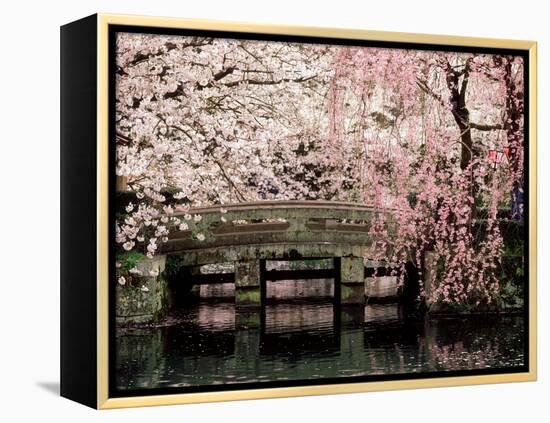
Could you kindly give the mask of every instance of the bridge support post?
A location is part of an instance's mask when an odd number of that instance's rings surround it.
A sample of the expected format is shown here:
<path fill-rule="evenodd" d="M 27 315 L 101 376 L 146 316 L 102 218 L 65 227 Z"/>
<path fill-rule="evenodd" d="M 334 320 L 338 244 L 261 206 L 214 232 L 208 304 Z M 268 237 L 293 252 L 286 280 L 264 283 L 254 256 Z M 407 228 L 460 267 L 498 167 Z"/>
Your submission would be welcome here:
<path fill-rule="evenodd" d="M 253 260 L 235 262 L 235 303 L 237 307 L 260 307 L 262 304 L 262 288 L 260 259 L 255 259 Z"/>
<path fill-rule="evenodd" d="M 339 279 L 340 285 L 340 304 L 345 305 L 351 305 L 355 304 L 362 305 L 365 303 L 364 263 L 362 257 L 341 257 L 340 260 Z"/>
<path fill-rule="evenodd" d="M 201 288 L 199 284 L 194 283 L 194 275 L 200 275 L 200 267 L 190 267 L 189 270 L 189 279 L 184 282 L 192 284 L 189 291 L 188 302 L 198 303 L 200 300 L 200 294 Z"/>
<path fill-rule="evenodd" d="M 134 286 L 116 284 L 116 295 L 115 299 L 116 303 L 116 322 L 124 324 L 129 323 L 148 323 L 157 321 L 163 316 L 169 305 L 168 284 L 163 273 L 166 265 L 166 256 L 158 255 L 151 259 L 145 258 L 139 260 L 135 267 L 139 270 L 141 275 Z"/>

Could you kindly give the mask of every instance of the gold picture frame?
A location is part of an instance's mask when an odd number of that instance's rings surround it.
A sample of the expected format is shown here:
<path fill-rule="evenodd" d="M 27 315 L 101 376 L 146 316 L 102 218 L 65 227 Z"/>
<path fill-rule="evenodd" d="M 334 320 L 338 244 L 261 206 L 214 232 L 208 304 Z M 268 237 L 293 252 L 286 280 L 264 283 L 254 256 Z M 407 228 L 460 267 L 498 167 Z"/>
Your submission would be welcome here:
<path fill-rule="evenodd" d="M 96 159 L 94 196 L 96 208 L 91 215 L 95 229 L 95 296 L 94 303 L 96 307 L 91 318 L 95 320 L 95 354 L 89 357 L 89 365 L 95 369 L 95 389 L 74 385 L 70 376 L 77 371 L 77 364 L 62 366 L 62 395 L 99 409 L 240 400 L 408 389 L 515 382 L 535 381 L 537 377 L 537 312 L 536 307 L 537 191 L 537 42 L 484 38 L 374 31 L 355 29 L 320 28 L 303 26 L 272 25 L 189 19 L 99 14 L 94 16 L 88 27 L 95 28 L 95 70 L 96 82 L 95 99 L 96 105 L 95 128 L 96 143 L 94 147 Z M 109 122 L 109 27 L 115 25 L 217 31 L 308 37 L 320 37 L 326 39 L 366 40 L 371 41 L 522 50 L 528 53 L 529 66 L 528 117 L 528 173 L 529 191 L 528 224 L 529 253 L 528 274 L 528 320 L 529 368 L 528 372 L 367 382 L 238 390 L 192 393 L 119 397 L 109 397 L 109 260 Z M 65 329 L 66 353 L 62 346 L 62 359 L 77 352 L 67 345 L 78 342 L 72 329 Z M 62 314 L 68 319 L 74 318 L 74 312 L 64 308 L 62 300 Z M 76 35 L 67 31 L 79 22 L 66 25 L 67 37 Z M 68 292 L 66 301 L 72 301 L 76 294 Z M 67 122 L 71 118 L 68 111 L 62 118 Z M 92 381 L 82 381 L 93 387 Z M 62 332 L 67 324 L 62 322 Z M 88 36 L 94 38 L 93 30 Z M 95 402 L 93 397 L 91 391 L 95 391 Z M 66 160 L 70 160 L 69 152 Z"/>

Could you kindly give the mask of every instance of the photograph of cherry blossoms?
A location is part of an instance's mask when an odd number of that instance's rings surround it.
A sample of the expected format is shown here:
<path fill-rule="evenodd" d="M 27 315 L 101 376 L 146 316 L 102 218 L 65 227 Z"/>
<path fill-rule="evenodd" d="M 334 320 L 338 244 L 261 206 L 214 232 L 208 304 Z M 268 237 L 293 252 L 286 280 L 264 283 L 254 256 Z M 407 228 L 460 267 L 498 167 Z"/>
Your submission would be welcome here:
<path fill-rule="evenodd" d="M 390 44 L 315 39 L 193 32 L 171 34 L 115 32 L 112 93 L 114 172 L 113 265 L 111 287 L 114 297 L 114 392 L 129 395 L 157 390 L 185 392 L 271 386 L 313 385 L 389 379 L 524 371 L 527 365 L 527 329 L 525 144 L 525 55 L 513 51 Z"/>

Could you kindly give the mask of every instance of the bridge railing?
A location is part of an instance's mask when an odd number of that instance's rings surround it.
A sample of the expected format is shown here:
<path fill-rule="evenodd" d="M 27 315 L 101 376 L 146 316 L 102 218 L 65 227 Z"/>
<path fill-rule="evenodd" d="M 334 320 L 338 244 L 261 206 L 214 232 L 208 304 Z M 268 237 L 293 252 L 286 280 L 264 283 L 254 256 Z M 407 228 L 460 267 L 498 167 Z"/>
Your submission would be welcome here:
<path fill-rule="evenodd" d="M 220 206 L 205 207 L 176 212 L 174 216 L 184 219 L 185 214 L 200 215 L 201 219 L 197 226 L 207 232 L 205 241 L 193 237 L 193 230 L 174 231 L 163 249 L 169 252 L 251 244 L 298 243 L 347 243 L 355 245 L 367 245 L 370 241 L 369 233 L 373 218 L 378 212 L 371 206 L 354 203 L 327 201 L 266 201 L 223 205 L 223 214 Z"/>
<path fill-rule="evenodd" d="M 374 208 L 368 205 L 364 205 L 355 203 L 327 201 L 309 201 L 285 200 L 283 201 L 263 201 L 233 204 L 220 206 L 216 206 L 192 208 L 189 212 L 184 211 L 176 212 L 176 216 L 182 216 L 187 213 L 198 214 L 202 215 L 206 220 L 214 222 L 219 221 L 220 210 L 223 208 L 226 212 L 224 217 L 228 220 L 292 219 L 301 218 L 340 219 L 369 220 L 374 212 Z"/>

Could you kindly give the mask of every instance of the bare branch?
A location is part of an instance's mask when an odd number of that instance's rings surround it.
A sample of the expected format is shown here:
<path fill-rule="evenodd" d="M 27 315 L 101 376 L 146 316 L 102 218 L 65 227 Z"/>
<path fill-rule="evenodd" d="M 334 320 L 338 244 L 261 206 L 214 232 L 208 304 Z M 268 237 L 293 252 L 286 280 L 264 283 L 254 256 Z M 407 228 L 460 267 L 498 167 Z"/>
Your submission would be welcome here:
<path fill-rule="evenodd" d="M 261 80 L 248 79 L 244 80 L 239 80 L 226 83 L 225 86 L 230 87 L 236 86 L 242 83 L 247 83 L 251 85 L 276 85 L 285 82 L 294 82 L 301 83 L 313 79 L 318 76 L 317 74 L 306 77 L 300 77 L 295 79 L 289 78 L 283 78 L 277 81 Z"/>
<path fill-rule="evenodd" d="M 237 69 L 234 67 L 229 67 L 213 75 L 213 79 L 216 81 L 218 81 L 225 77 L 226 76 L 234 72 Z"/>
<path fill-rule="evenodd" d="M 482 131 L 501 130 L 505 127 L 501 124 L 482 124 L 471 122 L 470 123 L 470 128 Z"/>
<path fill-rule="evenodd" d="M 433 91 L 428 85 L 427 81 L 417 78 L 416 81 L 417 85 L 422 91 L 431 96 L 436 100 L 442 105 L 445 106 L 445 103 L 442 97 L 438 94 Z"/>
<path fill-rule="evenodd" d="M 116 136 L 116 143 L 120 145 L 128 145 L 132 143 L 132 139 L 121 133 L 117 131 Z"/>

